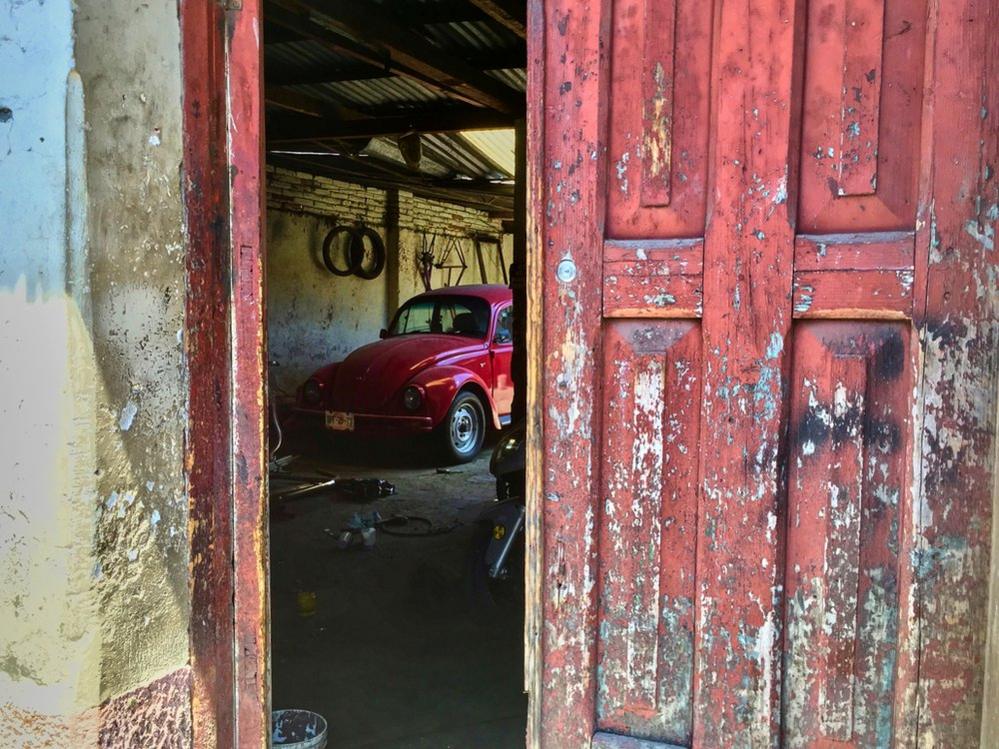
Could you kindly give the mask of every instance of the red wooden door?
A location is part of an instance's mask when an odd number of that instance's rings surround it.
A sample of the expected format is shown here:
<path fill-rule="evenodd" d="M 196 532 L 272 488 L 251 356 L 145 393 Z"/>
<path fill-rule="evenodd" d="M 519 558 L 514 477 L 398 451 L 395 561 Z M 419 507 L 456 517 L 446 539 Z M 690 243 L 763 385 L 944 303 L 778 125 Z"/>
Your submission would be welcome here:
<path fill-rule="evenodd" d="M 981 165 L 996 157 L 995 128 L 987 123 L 997 95 L 982 61 L 993 56 L 996 2 L 905 0 L 552 0 L 531 5 L 533 91 L 529 121 L 537 180 L 532 186 L 543 302 L 536 419 L 544 448 L 536 474 L 540 620 L 528 619 L 528 637 L 537 650 L 530 737 L 545 747 L 806 747 L 975 746 L 980 688 L 981 609 L 987 552 L 988 470 L 947 487 L 925 481 L 941 468 L 925 413 L 956 410 L 955 392 L 924 391 L 923 358 L 960 370 L 961 363 L 925 346 L 961 347 L 932 337 L 949 304 L 961 320 L 994 320 L 995 260 L 968 239 L 994 232 L 995 185 Z M 966 552 L 961 571 L 924 575 L 942 534 Z M 973 604 L 951 608 L 953 632 L 919 616 L 918 591 L 928 612 L 953 603 L 950 583 L 969 589 Z M 995 368 L 995 329 L 981 326 L 964 338 L 978 366 Z M 986 421 L 952 424 L 966 436 L 989 427 Z M 974 455 L 987 466 L 989 439 L 978 435 Z M 967 505 L 943 497 L 954 490 L 969 492 Z M 934 96 L 953 107 L 944 118 L 934 107 Z M 936 670 L 918 678 L 919 658 Z"/>

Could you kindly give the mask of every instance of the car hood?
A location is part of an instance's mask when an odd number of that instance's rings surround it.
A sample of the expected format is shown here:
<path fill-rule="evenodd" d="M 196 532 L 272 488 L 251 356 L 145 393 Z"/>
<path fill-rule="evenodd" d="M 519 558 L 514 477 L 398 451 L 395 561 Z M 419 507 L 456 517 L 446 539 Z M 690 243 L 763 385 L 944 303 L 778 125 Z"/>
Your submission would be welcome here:
<path fill-rule="evenodd" d="M 418 373 L 430 366 L 445 364 L 485 348 L 485 342 L 451 335 L 415 334 L 391 337 L 361 347 L 353 352 L 337 367 L 332 390 L 333 409 L 357 412 L 381 411 L 406 382 Z"/>

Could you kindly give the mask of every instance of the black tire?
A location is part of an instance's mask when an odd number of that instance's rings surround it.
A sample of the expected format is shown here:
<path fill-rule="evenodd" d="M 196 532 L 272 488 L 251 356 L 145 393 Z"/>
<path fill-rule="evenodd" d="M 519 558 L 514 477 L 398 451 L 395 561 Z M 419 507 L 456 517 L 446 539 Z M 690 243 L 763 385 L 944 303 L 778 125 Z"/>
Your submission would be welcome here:
<path fill-rule="evenodd" d="M 438 439 L 443 458 L 450 463 L 465 463 L 474 459 L 482 449 L 486 431 L 486 412 L 480 399 L 471 391 L 463 391 L 458 393 L 451 405 L 445 418 L 438 428 Z"/>
<path fill-rule="evenodd" d="M 386 258 L 386 251 L 384 243 L 377 231 L 368 226 L 359 226 L 355 228 L 358 238 L 357 242 L 350 245 L 350 262 L 356 276 L 366 280 L 373 280 L 381 274 L 385 266 Z M 366 253 L 365 244 L 365 237 L 370 241 L 373 259 L 371 267 L 365 269 L 364 262 Z"/>
<path fill-rule="evenodd" d="M 337 276 L 344 277 L 354 274 L 359 269 L 359 260 L 355 260 L 359 254 L 356 248 L 360 247 L 360 256 L 363 260 L 363 240 L 359 233 L 351 226 L 341 225 L 333 228 L 326 236 L 323 243 L 322 252 L 323 261 L 328 271 Z M 338 268 L 335 263 L 334 252 L 334 242 L 341 233 L 348 233 L 348 244 L 345 252 L 347 264 L 347 268 Z"/>

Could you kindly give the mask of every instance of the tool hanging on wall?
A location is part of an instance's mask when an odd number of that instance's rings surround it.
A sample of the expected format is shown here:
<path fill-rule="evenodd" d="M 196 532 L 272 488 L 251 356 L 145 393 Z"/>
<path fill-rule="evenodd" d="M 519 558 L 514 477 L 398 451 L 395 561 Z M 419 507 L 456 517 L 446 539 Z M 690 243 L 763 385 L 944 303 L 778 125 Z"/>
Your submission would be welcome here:
<path fill-rule="evenodd" d="M 460 285 L 464 273 L 467 268 L 467 264 L 460 240 L 455 237 L 448 237 L 446 249 L 438 261 L 433 266 L 446 273 L 443 286 L 447 287 Z"/>
<path fill-rule="evenodd" d="M 480 234 L 475 236 L 473 239 L 482 283 L 486 284 L 490 283 L 488 275 L 485 249 L 493 248 L 498 256 L 498 266 L 502 276 L 503 284 L 508 286 L 509 282 L 505 260 L 503 252 L 502 239 L 491 235 Z"/>
<path fill-rule="evenodd" d="M 353 275 L 366 280 L 376 279 L 385 268 L 386 254 L 384 242 L 376 230 L 358 221 L 355 225 L 339 224 L 328 232 L 323 242 L 322 255 L 325 267 L 333 274 L 341 277 Z"/>
<path fill-rule="evenodd" d="M 434 264 L 434 246 L 436 239 L 436 235 L 428 235 L 424 233 L 422 236 L 422 248 L 418 255 L 417 260 L 419 275 L 424 287 L 424 291 L 428 291 L 432 290 L 432 275 Z"/>

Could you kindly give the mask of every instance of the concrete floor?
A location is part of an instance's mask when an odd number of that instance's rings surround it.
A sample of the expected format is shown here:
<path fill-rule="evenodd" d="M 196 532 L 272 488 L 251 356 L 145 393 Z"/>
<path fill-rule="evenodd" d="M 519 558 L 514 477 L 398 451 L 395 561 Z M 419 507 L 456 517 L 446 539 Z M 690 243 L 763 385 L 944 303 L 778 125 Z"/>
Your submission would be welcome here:
<path fill-rule="evenodd" d="M 284 503 L 272 502 L 271 559 L 273 704 L 275 708 L 306 708 L 322 714 L 330 724 L 328 749 L 512 749 L 524 746 L 526 698 L 522 693 L 522 605 L 485 606 L 470 594 L 466 569 L 473 528 L 483 506 L 495 496 L 494 482 L 488 471 L 488 447 L 475 462 L 438 474 L 433 460 L 397 444 L 346 449 L 324 443 L 288 466 L 293 473 L 327 472 L 342 477 L 386 479 L 397 486 L 397 495 L 366 503 L 327 494 Z M 396 514 L 420 515 L 452 531 L 422 538 L 399 538 L 379 532 L 374 549 L 339 551 L 334 536 L 355 512 L 369 513 L 376 509 L 384 518 Z M 317 594 L 314 615 L 301 616 L 296 596 L 303 590 Z"/>

